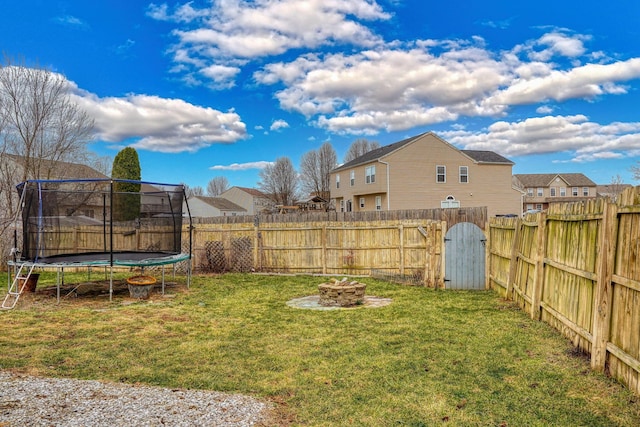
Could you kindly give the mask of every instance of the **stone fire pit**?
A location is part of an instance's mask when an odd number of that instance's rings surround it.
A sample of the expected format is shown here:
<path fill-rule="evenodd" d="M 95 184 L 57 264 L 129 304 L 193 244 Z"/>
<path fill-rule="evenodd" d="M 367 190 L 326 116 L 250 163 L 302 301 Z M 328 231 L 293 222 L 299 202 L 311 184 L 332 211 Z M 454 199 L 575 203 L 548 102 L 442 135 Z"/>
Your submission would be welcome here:
<path fill-rule="evenodd" d="M 332 306 L 346 307 L 364 304 L 365 298 L 365 294 L 366 284 L 355 281 L 350 281 L 346 278 L 341 279 L 343 280 L 331 279 L 330 282 L 318 285 L 319 295 L 319 304 L 323 306 Z"/>

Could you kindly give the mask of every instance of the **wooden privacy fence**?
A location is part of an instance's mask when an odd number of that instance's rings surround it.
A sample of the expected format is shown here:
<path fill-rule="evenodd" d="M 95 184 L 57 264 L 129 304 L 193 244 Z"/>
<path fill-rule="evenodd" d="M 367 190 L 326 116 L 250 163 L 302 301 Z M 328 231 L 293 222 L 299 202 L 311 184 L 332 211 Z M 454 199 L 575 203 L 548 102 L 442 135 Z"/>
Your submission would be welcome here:
<path fill-rule="evenodd" d="M 426 286 L 442 287 L 444 270 L 443 235 L 446 231 L 446 222 L 431 220 L 385 220 L 383 221 L 341 222 L 326 221 L 318 222 L 231 223 L 227 224 L 194 224 L 192 231 L 194 269 L 201 271 L 251 271 L 326 274 L 370 274 L 373 269 L 407 275 L 418 275 Z"/>
<path fill-rule="evenodd" d="M 489 223 L 488 280 L 490 287 L 516 302 L 534 318 L 548 323 L 572 340 L 575 346 L 590 355 L 592 369 L 599 371 L 605 370 L 640 395 L 639 375 L 640 371 L 640 187 L 627 189 L 615 203 L 605 199 L 596 199 L 585 202 L 554 204 L 545 212 L 527 216 L 523 219 L 513 218 L 492 218 Z"/>

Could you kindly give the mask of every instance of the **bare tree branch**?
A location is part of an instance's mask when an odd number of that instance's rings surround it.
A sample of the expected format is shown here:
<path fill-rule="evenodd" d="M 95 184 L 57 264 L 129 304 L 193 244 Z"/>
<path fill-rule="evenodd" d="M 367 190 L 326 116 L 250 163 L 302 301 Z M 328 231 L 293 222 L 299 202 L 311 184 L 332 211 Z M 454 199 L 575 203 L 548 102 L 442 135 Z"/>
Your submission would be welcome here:
<path fill-rule="evenodd" d="M 312 150 L 302 155 L 300 166 L 300 175 L 302 190 L 310 194 L 315 194 L 327 200 L 329 199 L 330 185 L 330 178 L 329 173 L 337 164 L 337 156 L 335 151 L 329 142 L 325 142 L 317 151 Z"/>
<path fill-rule="evenodd" d="M 212 197 L 216 197 L 229 189 L 229 184 L 227 178 L 223 176 L 215 177 L 209 181 L 206 191 L 208 196 Z"/>
<path fill-rule="evenodd" d="M 356 139 L 350 146 L 344 158 L 343 162 L 346 163 L 355 159 L 375 149 L 380 148 L 380 144 L 375 141 L 369 141 L 365 139 Z"/>
<path fill-rule="evenodd" d="M 298 177 L 291 161 L 288 157 L 280 157 L 273 163 L 261 170 L 259 175 L 261 180 L 258 184 L 260 190 L 264 193 L 277 205 L 289 206 L 294 204 L 298 196 L 297 191 Z"/>
<path fill-rule="evenodd" d="M 85 145 L 92 139 L 94 122 L 71 98 L 71 87 L 68 81 L 61 75 L 42 68 L 31 68 L 24 65 L 15 63 L 6 54 L 0 67 L 0 160 L 0 236 L 3 255 L 12 238 L 8 236 L 7 229 L 11 227 L 18 208 L 18 195 L 15 189 L 17 183 L 30 179 L 47 179 L 58 178 L 64 173 L 57 162 L 85 163 L 91 158 Z"/>

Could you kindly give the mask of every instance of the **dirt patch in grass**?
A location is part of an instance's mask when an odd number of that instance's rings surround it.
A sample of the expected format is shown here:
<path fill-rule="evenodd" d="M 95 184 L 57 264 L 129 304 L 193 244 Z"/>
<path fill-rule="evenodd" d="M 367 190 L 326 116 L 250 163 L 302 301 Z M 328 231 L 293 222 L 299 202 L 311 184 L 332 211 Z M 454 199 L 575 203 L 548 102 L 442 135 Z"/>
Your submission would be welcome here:
<path fill-rule="evenodd" d="M 110 302 L 110 280 L 97 280 L 72 283 L 66 283 L 60 286 L 60 305 L 71 305 L 76 307 L 97 308 Z M 58 304 L 57 296 L 58 292 L 57 286 L 48 286 L 44 287 L 38 287 L 35 293 L 22 293 L 16 307 L 18 309 L 26 309 L 51 304 Z M 176 294 L 189 291 L 185 284 L 171 281 L 165 283 L 164 296 L 162 292 L 162 284 L 158 283 L 152 290 L 150 300 L 174 298 Z M 139 301 L 130 296 L 127 284 L 123 278 L 113 281 L 113 292 L 112 297 L 113 301 L 125 304 Z"/>

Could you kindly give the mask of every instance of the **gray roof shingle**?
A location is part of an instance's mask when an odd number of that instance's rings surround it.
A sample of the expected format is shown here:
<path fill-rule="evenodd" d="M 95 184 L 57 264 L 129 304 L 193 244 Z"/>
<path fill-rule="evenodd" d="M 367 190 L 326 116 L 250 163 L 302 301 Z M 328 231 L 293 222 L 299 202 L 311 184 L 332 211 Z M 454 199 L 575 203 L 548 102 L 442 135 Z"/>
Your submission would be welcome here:
<path fill-rule="evenodd" d="M 432 134 L 438 138 L 433 132 L 427 132 L 378 148 L 368 152 L 363 155 L 332 170 L 332 172 L 338 171 L 377 160 L 397 150 L 423 136 L 428 134 Z M 479 163 L 505 164 L 509 164 L 513 165 L 514 163 L 508 159 L 492 151 L 470 150 L 458 150 L 473 160 Z"/>
<path fill-rule="evenodd" d="M 224 198 L 216 197 L 198 196 L 194 197 L 222 211 L 229 211 L 246 212 L 246 209 Z"/>
<path fill-rule="evenodd" d="M 582 173 L 548 173 L 546 174 L 514 174 L 514 176 L 525 188 L 538 187 L 548 187 L 556 177 L 563 179 L 567 184 L 569 186 L 596 186 L 596 184 Z"/>

